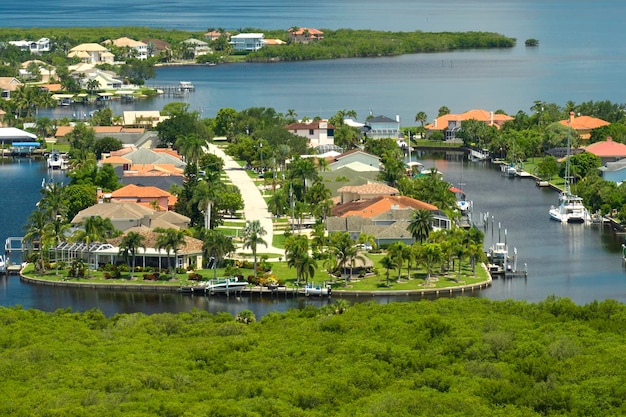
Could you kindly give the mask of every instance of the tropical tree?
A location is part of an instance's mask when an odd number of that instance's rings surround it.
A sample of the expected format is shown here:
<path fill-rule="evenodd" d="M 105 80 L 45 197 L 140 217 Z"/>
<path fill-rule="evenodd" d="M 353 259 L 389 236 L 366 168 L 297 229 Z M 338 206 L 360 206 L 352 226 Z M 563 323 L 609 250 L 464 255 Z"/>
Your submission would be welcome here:
<path fill-rule="evenodd" d="M 396 265 L 394 261 L 391 256 L 388 255 L 382 258 L 381 258 L 380 262 L 383 267 L 386 268 L 386 286 L 389 287 L 390 279 L 390 270 L 394 268 L 395 268 Z"/>
<path fill-rule="evenodd" d="M 445 106 L 441 106 L 438 110 L 438 117 L 439 117 L 450 114 L 451 111 L 450 110 L 447 106 L 443 105 Z"/>
<path fill-rule="evenodd" d="M 158 228 L 154 230 L 159 234 L 156 243 L 156 248 L 160 250 L 162 249 L 166 251 L 168 262 L 168 269 L 171 269 L 172 278 L 175 278 L 176 270 L 176 263 L 173 268 L 170 263 L 169 254 L 173 252 L 176 261 L 178 253 L 182 246 L 186 244 L 185 240 L 186 232 L 181 229 L 166 228 L 168 229 Z"/>
<path fill-rule="evenodd" d="M 307 253 L 302 254 L 297 263 L 296 268 L 297 273 L 299 277 L 304 277 L 305 281 L 305 285 L 309 286 L 308 285 L 309 278 L 313 278 L 314 275 L 317 268 L 317 264 L 314 258 L 310 256 L 307 251 Z"/>
<path fill-rule="evenodd" d="M 78 230 L 73 234 L 72 238 L 74 241 L 86 243 L 87 249 L 87 257 L 88 267 L 87 265 L 88 278 L 90 278 L 90 262 L 92 246 L 93 243 L 117 236 L 119 232 L 114 226 L 110 218 L 103 218 L 99 216 L 91 216 L 83 219 L 81 223 L 82 229 Z"/>
<path fill-rule="evenodd" d="M 192 192 L 192 202 L 197 204 L 197 209 L 204 213 L 204 229 L 211 229 L 211 220 L 213 208 L 220 198 L 219 192 L 222 184 L 219 180 L 219 173 L 212 172 L 205 175 L 204 179 L 198 183 Z"/>
<path fill-rule="evenodd" d="M 49 221 L 48 215 L 42 208 L 38 208 L 29 215 L 26 225 L 24 227 L 25 232 L 24 241 L 31 244 L 38 243 L 39 249 L 39 260 L 36 266 L 36 270 L 44 272 L 45 271 L 44 252 L 44 242 L 46 235 L 46 228 Z"/>
<path fill-rule="evenodd" d="M 243 240 L 243 245 L 244 249 L 249 247 L 252 251 L 254 260 L 254 276 L 256 279 L 257 273 L 257 247 L 261 244 L 267 247 L 268 245 L 266 241 L 263 238 L 267 233 L 258 220 L 248 220 L 242 234 Z"/>
<path fill-rule="evenodd" d="M 304 235 L 290 235 L 285 241 L 284 248 L 285 246 L 285 255 L 288 266 L 296 268 L 296 279 L 298 284 L 300 283 L 301 271 L 300 264 L 304 258 L 308 256 L 309 246 L 308 237 Z"/>
<path fill-rule="evenodd" d="M 54 243 L 55 257 L 55 268 L 56 270 L 55 275 L 58 275 L 59 269 L 59 260 L 58 251 L 60 243 L 66 240 L 66 232 L 70 229 L 71 225 L 65 221 L 64 217 L 58 216 L 47 223 L 45 230 L 45 235 Z"/>
<path fill-rule="evenodd" d="M 131 268 L 130 279 L 133 279 L 136 263 L 136 253 L 140 247 L 141 248 L 146 249 L 145 244 L 145 237 L 138 232 L 130 231 L 124 235 L 120 243 L 119 253 L 127 260 L 130 256 L 132 259 L 132 264 Z"/>
<path fill-rule="evenodd" d="M 203 250 L 205 259 L 213 258 L 214 260 L 213 268 L 214 272 L 214 278 L 217 278 L 217 268 L 222 262 L 225 256 L 226 256 L 230 253 L 235 251 L 235 247 L 233 243 L 232 237 L 225 236 L 224 233 L 218 230 L 206 230 L 201 237 L 203 242 Z"/>
<path fill-rule="evenodd" d="M 208 142 L 206 138 L 202 138 L 196 134 L 192 133 L 178 136 L 175 145 L 188 162 L 197 164 L 201 157 L 205 152 L 205 150 L 208 146 Z"/>
<path fill-rule="evenodd" d="M 425 265 L 427 270 L 427 274 L 426 283 L 429 283 L 431 278 L 432 272 L 434 268 L 437 263 L 441 262 L 443 255 L 442 249 L 440 244 L 434 243 L 427 243 L 429 244 L 420 245 L 418 251 L 418 257 L 419 261 Z"/>
<path fill-rule="evenodd" d="M 391 258 L 398 270 L 398 281 L 401 276 L 401 270 L 404 262 L 405 256 L 406 251 L 408 247 L 404 242 L 400 241 L 394 243 L 389 247 L 387 256 Z"/>
<path fill-rule="evenodd" d="M 422 209 L 414 210 L 409 220 L 408 230 L 411 234 L 417 243 L 418 242 L 423 243 L 428 237 L 433 228 L 432 224 L 433 220 L 433 214 L 430 210 Z"/>
<path fill-rule="evenodd" d="M 415 117 L 415 121 L 420 123 L 421 127 L 424 127 L 424 125 L 428 119 L 428 118 L 427 114 L 423 111 L 419 111 L 416 115 Z"/>

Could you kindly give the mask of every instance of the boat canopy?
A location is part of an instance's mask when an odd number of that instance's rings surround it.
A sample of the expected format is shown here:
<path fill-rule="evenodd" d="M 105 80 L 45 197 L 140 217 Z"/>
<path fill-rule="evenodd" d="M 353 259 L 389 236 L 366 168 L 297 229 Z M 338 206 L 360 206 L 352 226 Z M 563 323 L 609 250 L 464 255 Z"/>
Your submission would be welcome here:
<path fill-rule="evenodd" d="M 14 147 L 39 147 L 40 145 L 40 143 L 36 142 L 15 142 L 11 145 Z"/>

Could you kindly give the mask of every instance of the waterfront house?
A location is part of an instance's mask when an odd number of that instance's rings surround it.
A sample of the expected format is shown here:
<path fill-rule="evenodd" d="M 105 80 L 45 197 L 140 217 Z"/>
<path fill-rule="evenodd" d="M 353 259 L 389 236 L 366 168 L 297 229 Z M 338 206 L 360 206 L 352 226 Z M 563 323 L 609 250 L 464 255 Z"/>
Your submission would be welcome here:
<path fill-rule="evenodd" d="M 190 38 L 181 42 L 186 46 L 188 51 L 192 54 L 194 58 L 211 53 L 211 49 L 208 44 L 209 43 L 194 38 Z"/>
<path fill-rule="evenodd" d="M 366 171 L 376 172 L 380 170 L 380 159 L 379 157 L 357 149 L 353 149 L 336 156 L 327 158 L 328 166 L 328 171 L 335 171 L 340 169 L 346 167 L 358 172 L 368 172 Z"/>
<path fill-rule="evenodd" d="M 329 123 L 328 120 L 316 120 L 314 121 L 307 121 L 294 123 L 284 126 L 284 128 L 295 135 L 307 138 L 308 140 L 308 146 L 316 148 L 327 145 L 334 145 L 334 126 Z"/>
<path fill-rule="evenodd" d="M 19 75 L 22 79 L 27 80 L 37 79 L 39 81 L 46 83 L 53 81 L 58 80 L 58 77 L 56 73 L 56 68 L 40 60 L 31 60 L 21 63 L 19 71 Z M 39 74 L 33 74 L 28 68 L 34 64 L 37 68 Z"/>
<path fill-rule="evenodd" d="M 442 131 L 446 141 L 455 140 L 456 138 L 456 134 L 461 128 L 463 120 L 476 120 L 484 123 L 489 126 L 493 126 L 499 128 L 508 121 L 514 120 L 514 118 L 505 114 L 492 112 L 480 109 L 474 109 L 464 113 L 458 114 L 448 114 L 435 118 L 432 124 L 427 124 L 425 128 L 428 134 L 434 131 Z"/>
<path fill-rule="evenodd" d="M 98 82 L 98 89 L 118 89 L 122 88 L 123 82 L 122 80 L 115 78 L 116 76 L 115 72 L 95 69 L 85 73 L 77 74 L 79 77 L 78 81 L 82 88 L 87 89 L 91 82 Z"/>
<path fill-rule="evenodd" d="M 448 229 L 452 226 L 449 218 L 435 206 L 406 196 L 380 196 L 372 199 L 354 201 L 344 204 L 337 204 L 331 210 L 331 215 L 327 220 L 327 229 L 328 233 L 337 232 L 348 232 L 354 240 L 362 233 L 369 234 L 375 236 L 378 245 L 387 244 L 399 241 L 411 244 L 414 240 L 408 229 L 411 216 L 414 211 L 418 209 L 430 210 L 433 214 L 433 230 Z"/>
<path fill-rule="evenodd" d="M 36 41 L 23 40 L 15 41 L 9 41 L 8 43 L 17 47 L 24 52 L 28 51 L 32 54 L 38 55 L 44 52 L 50 52 L 50 38 L 41 38 Z"/>
<path fill-rule="evenodd" d="M 610 136 L 604 141 L 596 142 L 584 147 L 585 151 L 591 153 L 600 157 L 603 165 L 609 162 L 614 162 L 626 158 L 626 145 L 621 143 L 615 142 Z"/>
<path fill-rule="evenodd" d="M 190 222 L 189 218 L 173 211 L 166 211 L 156 210 L 147 206 L 134 202 L 112 202 L 110 193 L 103 193 L 100 189 L 98 193 L 99 198 L 98 203 L 81 211 L 72 219 L 71 224 L 79 226 L 85 218 L 98 216 L 110 219 L 115 228 L 122 231 L 125 231 L 133 227 L 137 227 L 142 226 L 150 228 L 163 228 L 188 229 Z"/>
<path fill-rule="evenodd" d="M 148 56 L 152 57 L 160 55 L 163 56 L 169 56 L 171 50 L 170 43 L 161 39 L 148 38 L 140 40 L 147 45 Z"/>
<path fill-rule="evenodd" d="M 158 110 L 148 111 L 147 109 L 142 111 L 124 111 L 122 117 L 123 115 L 123 125 L 126 127 L 150 127 L 154 128 L 159 123 L 164 120 L 168 119 L 168 116 L 162 116 Z"/>
<path fill-rule="evenodd" d="M 260 33 L 241 33 L 237 35 L 231 36 L 229 44 L 230 43 L 233 47 L 234 52 L 251 52 L 256 51 L 260 49 L 264 46 L 264 34 Z"/>
<path fill-rule="evenodd" d="M 322 39 L 324 34 L 323 32 L 317 29 L 311 28 L 292 28 L 288 29 L 290 41 L 294 43 L 299 43 L 306 44 L 310 42 L 318 41 Z"/>
<path fill-rule="evenodd" d="M 365 135 L 369 138 L 377 139 L 386 138 L 392 138 L 394 139 L 403 138 L 403 134 L 400 129 L 400 119 L 397 115 L 395 119 L 380 115 L 375 117 L 370 115 L 365 122 Z"/>
<path fill-rule="evenodd" d="M 67 55 L 68 58 L 78 57 L 83 63 L 100 64 L 106 63 L 109 64 L 114 64 L 115 56 L 104 46 L 94 43 L 84 43 L 71 48 L 69 53 Z"/>
<path fill-rule="evenodd" d="M 599 127 L 610 125 L 610 123 L 598 118 L 593 117 L 589 116 L 581 116 L 575 117 L 573 111 L 570 115 L 569 119 L 559 121 L 559 124 L 574 129 L 582 140 L 588 140 L 591 135 L 591 131 Z"/>
<path fill-rule="evenodd" d="M 230 32 L 223 32 L 217 31 L 213 30 L 215 31 L 210 31 L 204 34 L 204 36 L 205 40 L 210 41 L 215 41 L 223 35 L 227 37 L 225 38 L 230 38 L 231 35 Z"/>
<path fill-rule="evenodd" d="M 602 166 L 598 168 L 603 179 L 607 181 L 615 182 L 620 186 L 626 179 L 626 159 L 622 159 L 620 160 L 606 163 Z"/>
<path fill-rule="evenodd" d="M 19 87 L 25 85 L 21 81 L 14 77 L 0 77 L 0 98 L 7 100 L 11 98 L 11 93 L 19 88 Z"/>
<path fill-rule="evenodd" d="M 105 44 L 112 44 L 116 47 L 128 51 L 124 56 L 126 58 L 136 58 L 140 60 L 145 60 L 148 56 L 148 46 L 146 43 L 139 41 L 126 37 L 122 37 L 113 40 L 105 41 Z"/>

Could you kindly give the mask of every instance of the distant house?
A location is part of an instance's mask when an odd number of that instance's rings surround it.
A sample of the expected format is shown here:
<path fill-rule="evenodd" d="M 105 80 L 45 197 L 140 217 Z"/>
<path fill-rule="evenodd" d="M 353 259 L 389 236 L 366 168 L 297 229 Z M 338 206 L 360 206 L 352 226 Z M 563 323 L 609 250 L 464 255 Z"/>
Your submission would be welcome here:
<path fill-rule="evenodd" d="M 142 127 L 154 127 L 163 120 L 167 120 L 168 116 L 162 116 L 158 110 L 152 111 L 123 111 L 123 125 L 128 127 L 133 126 Z"/>
<path fill-rule="evenodd" d="M 607 137 L 606 141 L 597 142 L 584 147 L 585 151 L 591 153 L 600 157 L 603 164 L 610 162 L 614 162 L 626 158 L 626 145 L 621 143 L 616 142 L 615 143 L 611 137 Z"/>
<path fill-rule="evenodd" d="M 18 41 L 9 41 L 8 43 L 12 45 L 16 46 L 22 51 L 28 51 L 32 54 L 36 54 L 38 55 L 44 52 L 50 52 L 50 39 L 46 38 L 40 38 L 39 40 L 35 41 L 22 40 Z"/>
<path fill-rule="evenodd" d="M 602 178 L 608 181 L 614 182 L 618 184 L 618 185 L 626 181 L 626 159 L 622 159 L 614 162 L 606 162 L 603 166 L 598 168 L 601 174 Z"/>
<path fill-rule="evenodd" d="M 337 191 L 340 197 L 339 202 L 342 204 L 357 201 L 368 200 L 379 197 L 388 196 L 394 196 L 398 194 L 399 190 L 382 183 L 370 182 L 366 184 L 353 186 L 344 186 L 338 189 Z"/>
<path fill-rule="evenodd" d="M 139 186 L 134 184 L 130 184 L 114 191 L 110 195 L 110 202 L 135 202 L 143 205 L 147 205 L 151 208 L 161 211 L 165 211 L 172 210 L 176 204 L 177 198 L 168 192 L 153 186 Z"/>
<path fill-rule="evenodd" d="M 158 39 L 149 38 L 140 40 L 147 45 L 148 56 L 152 57 L 154 56 L 167 54 L 170 49 L 170 44 L 166 41 Z"/>
<path fill-rule="evenodd" d="M 403 134 L 400 129 L 400 121 L 398 116 L 394 119 L 381 115 L 379 116 L 367 118 L 365 124 L 366 130 L 366 136 L 373 139 L 390 138 L 396 139 L 403 138 Z"/>
<path fill-rule="evenodd" d="M 90 82 L 95 81 L 98 83 L 99 87 L 98 89 L 118 89 L 122 88 L 123 84 L 122 80 L 115 78 L 116 74 L 110 71 L 106 71 L 98 69 L 94 69 L 89 72 L 84 73 L 84 77 L 80 78 L 79 82 L 82 88 L 87 88 Z"/>
<path fill-rule="evenodd" d="M 0 77 L 0 98 L 7 100 L 11 98 L 11 93 L 24 84 L 15 77 Z"/>
<path fill-rule="evenodd" d="M 113 137 L 125 144 L 133 144 L 143 137 L 146 133 L 144 128 L 129 128 L 121 126 L 88 126 L 94 130 L 96 138 L 99 139 L 105 137 Z M 74 126 L 59 126 L 54 135 L 58 142 L 64 142 L 67 135 L 69 133 L 74 129 Z"/>
<path fill-rule="evenodd" d="M 101 64 L 103 63 L 114 64 L 115 57 L 108 49 L 101 45 L 94 43 L 84 43 L 71 48 L 69 53 L 67 55 L 68 58 L 78 57 L 83 63 Z"/>
<path fill-rule="evenodd" d="M 276 46 L 285 45 L 286 43 L 286 42 L 280 39 L 265 39 L 264 38 L 263 43 L 265 46 Z"/>
<path fill-rule="evenodd" d="M 444 132 L 444 136 L 445 140 L 452 140 L 456 139 L 456 134 L 461 128 L 463 120 L 476 120 L 485 123 L 489 126 L 501 127 L 505 122 L 514 120 L 514 118 L 505 114 L 496 113 L 478 109 L 474 109 L 461 114 L 449 114 L 441 116 L 435 119 L 432 124 L 427 124 L 425 128 L 427 132 L 440 131 Z"/>
<path fill-rule="evenodd" d="M 331 216 L 327 220 L 327 229 L 328 233 L 337 232 L 348 232 L 354 240 L 362 233 L 369 234 L 375 236 L 378 245 L 387 244 L 402 241 L 408 244 L 412 243 L 414 239 L 408 229 L 411 216 L 416 209 L 430 210 L 433 214 L 433 228 L 437 230 L 451 228 L 451 220 L 435 206 L 421 201 L 404 196 L 380 196 L 372 199 L 356 201 L 345 204 L 337 204 L 331 210 Z"/>
<path fill-rule="evenodd" d="M 233 46 L 234 51 L 241 52 L 251 52 L 256 51 L 260 49 L 264 46 L 264 34 L 260 33 L 242 33 L 237 35 L 231 36 L 229 43 Z"/>
<path fill-rule="evenodd" d="M 310 28 L 292 28 L 288 30 L 289 34 L 290 42 L 307 44 L 307 43 L 320 40 L 324 38 L 324 33 L 318 29 Z"/>
<path fill-rule="evenodd" d="M 228 39 L 231 35 L 230 32 L 210 31 L 204 34 L 205 41 L 206 40 L 211 41 L 215 41 L 223 35 L 227 37 Z"/>
<path fill-rule="evenodd" d="M 374 171 L 376 172 L 380 170 L 380 159 L 378 156 L 370 154 L 360 150 L 354 149 L 333 157 L 329 157 L 327 160 L 328 164 L 328 170 L 333 171 L 346 167 L 358 172 L 369 171 Z"/>
<path fill-rule="evenodd" d="M 130 171 L 131 167 L 142 165 L 155 165 L 172 166 L 176 168 L 184 169 L 186 163 L 176 154 L 172 154 L 176 151 L 168 150 L 171 152 L 161 152 L 154 149 L 130 147 L 116 151 L 112 151 L 109 157 L 101 160 L 100 164 L 110 163 L 115 166 L 123 165 L 123 163 L 128 163 L 128 166 L 123 168 Z M 112 158 L 117 158 L 121 157 L 126 160 L 121 164 L 117 163 L 121 160 L 115 160 Z"/>
<path fill-rule="evenodd" d="M 128 57 L 136 58 L 142 60 L 147 59 L 148 55 L 148 46 L 146 43 L 139 41 L 126 37 L 122 37 L 111 41 L 107 41 L 119 48 L 128 48 L 131 52 Z"/>
<path fill-rule="evenodd" d="M 589 116 L 581 116 L 575 117 L 574 113 L 572 112 L 569 119 L 559 121 L 559 124 L 564 125 L 562 126 L 570 127 L 575 130 L 581 139 L 589 139 L 591 135 L 591 131 L 599 127 L 610 125 L 610 123 L 598 118 L 593 117 Z"/>
<path fill-rule="evenodd" d="M 163 211 L 155 210 L 147 206 L 133 202 L 104 202 L 110 199 L 110 194 L 104 193 L 99 199 L 99 203 L 80 211 L 70 222 L 74 225 L 78 225 L 86 218 L 97 216 L 107 219 L 110 219 L 116 229 L 124 231 L 134 227 L 142 227 L 155 228 L 160 227 L 164 228 L 185 229 L 189 227 L 190 219 L 187 217 L 172 211 Z"/>
<path fill-rule="evenodd" d="M 330 124 L 327 120 L 319 120 L 317 121 L 297 122 L 284 126 L 290 133 L 307 138 L 311 147 L 317 147 L 327 145 L 334 145 L 334 126 Z"/>
<path fill-rule="evenodd" d="M 211 53 L 211 50 L 207 42 L 202 41 L 194 38 L 190 38 L 182 42 L 193 55 L 194 58 Z"/>

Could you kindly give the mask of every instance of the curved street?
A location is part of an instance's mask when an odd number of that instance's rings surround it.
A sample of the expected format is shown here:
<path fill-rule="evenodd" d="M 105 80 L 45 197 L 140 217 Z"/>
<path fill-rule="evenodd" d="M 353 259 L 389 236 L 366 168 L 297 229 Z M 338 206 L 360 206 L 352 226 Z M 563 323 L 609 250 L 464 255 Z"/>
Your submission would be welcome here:
<path fill-rule="evenodd" d="M 209 144 L 208 148 L 209 152 L 223 159 L 224 163 L 224 170 L 232 183 L 240 189 L 244 204 L 244 220 L 259 220 L 262 226 L 267 233 L 263 238 L 268 243 L 268 247 L 261 246 L 257 248 L 257 253 L 269 253 L 284 256 L 284 250 L 272 246 L 273 237 L 274 235 L 272 214 L 268 210 L 267 204 L 255 182 L 242 167 L 221 149 L 213 144 Z"/>

